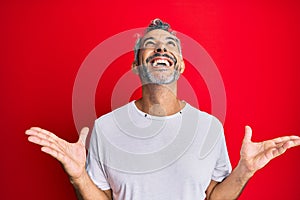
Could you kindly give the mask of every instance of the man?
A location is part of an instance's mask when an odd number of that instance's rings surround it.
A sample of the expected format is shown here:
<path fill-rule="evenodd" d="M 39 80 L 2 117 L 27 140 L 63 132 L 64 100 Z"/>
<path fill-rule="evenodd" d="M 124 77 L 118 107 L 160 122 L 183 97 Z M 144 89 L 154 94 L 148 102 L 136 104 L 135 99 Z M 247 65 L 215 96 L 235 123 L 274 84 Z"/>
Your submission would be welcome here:
<path fill-rule="evenodd" d="M 132 66 L 133 71 L 140 76 L 142 84 L 142 98 L 132 102 L 103 116 L 96 120 L 91 138 L 89 152 L 86 160 L 85 142 L 88 132 L 88 128 L 83 128 L 77 143 L 68 143 L 52 133 L 40 128 L 34 127 L 26 131 L 29 141 L 42 146 L 42 151 L 52 156 L 61 162 L 78 194 L 79 198 L 87 200 L 99 199 L 103 200 L 114 199 L 162 200 L 219 199 L 226 200 L 238 198 L 247 181 L 253 176 L 255 172 L 265 166 L 269 161 L 285 152 L 289 148 L 300 145 L 300 138 L 296 136 L 286 136 L 254 144 L 251 140 L 252 131 L 250 127 L 245 126 L 245 135 L 242 146 L 240 161 L 232 172 L 227 152 L 222 125 L 215 117 L 194 108 L 187 103 L 177 98 L 177 81 L 185 68 L 179 40 L 167 24 L 156 18 L 148 27 L 143 37 L 138 39 L 135 49 L 135 60 Z"/>

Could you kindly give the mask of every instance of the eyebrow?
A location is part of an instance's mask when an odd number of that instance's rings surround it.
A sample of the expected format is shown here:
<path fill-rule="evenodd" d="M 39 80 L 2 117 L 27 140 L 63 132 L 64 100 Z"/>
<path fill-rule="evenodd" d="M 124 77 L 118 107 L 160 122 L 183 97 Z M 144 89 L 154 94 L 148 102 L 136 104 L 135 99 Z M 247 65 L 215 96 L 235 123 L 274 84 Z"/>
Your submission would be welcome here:
<path fill-rule="evenodd" d="M 177 39 L 176 39 L 172 37 L 166 37 L 166 39 L 172 40 L 176 42 L 177 42 Z"/>
<path fill-rule="evenodd" d="M 164 39 L 166 40 L 171 40 L 177 43 L 178 45 L 179 42 L 177 38 L 171 37 L 169 36 Z M 151 40 L 155 40 L 155 38 L 153 37 L 149 37 L 145 39 L 142 41 L 142 44 L 145 44 L 147 42 L 145 41 Z"/>
<path fill-rule="evenodd" d="M 169 40 L 171 40 L 177 43 L 178 43 L 178 39 L 177 39 L 173 37 L 169 37 L 169 36 L 164 39 Z M 145 39 L 142 41 L 143 45 L 146 41 L 151 40 L 155 40 L 155 38 L 153 37 L 149 37 Z"/>

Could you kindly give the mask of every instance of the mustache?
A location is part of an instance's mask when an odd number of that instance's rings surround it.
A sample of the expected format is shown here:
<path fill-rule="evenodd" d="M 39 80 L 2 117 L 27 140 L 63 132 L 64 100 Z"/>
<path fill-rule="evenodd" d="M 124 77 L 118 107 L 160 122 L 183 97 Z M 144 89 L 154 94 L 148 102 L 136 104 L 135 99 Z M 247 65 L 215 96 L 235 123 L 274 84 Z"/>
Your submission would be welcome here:
<path fill-rule="evenodd" d="M 165 57 L 171 59 L 174 63 L 175 65 L 177 61 L 176 58 L 173 57 L 167 54 L 165 54 L 155 53 L 155 54 L 147 58 L 146 61 L 147 63 L 156 57 Z"/>

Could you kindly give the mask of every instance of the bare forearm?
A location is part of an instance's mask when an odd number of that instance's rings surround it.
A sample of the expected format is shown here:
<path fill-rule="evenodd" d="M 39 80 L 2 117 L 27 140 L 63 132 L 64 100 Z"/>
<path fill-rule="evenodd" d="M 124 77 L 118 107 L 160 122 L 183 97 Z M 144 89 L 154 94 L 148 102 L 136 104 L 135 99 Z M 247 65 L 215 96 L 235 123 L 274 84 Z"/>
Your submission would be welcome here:
<path fill-rule="evenodd" d="M 111 195 L 106 193 L 98 188 L 92 181 L 86 172 L 81 176 L 81 177 L 75 180 L 71 180 L 71 182 L 73 185 L 76 191 L 77 196 L 79 200 L 111 200 Z"/>
<path fill-rule="evenodd" d="M 239 164 L 226 179 L 222 182 L 216 185 L 215 187 L 208 198 L 208 200 L 232 200 L 237 199 L 240 195 L 245 186 L 254 173 L 248 171 L 243 165 Z"/>

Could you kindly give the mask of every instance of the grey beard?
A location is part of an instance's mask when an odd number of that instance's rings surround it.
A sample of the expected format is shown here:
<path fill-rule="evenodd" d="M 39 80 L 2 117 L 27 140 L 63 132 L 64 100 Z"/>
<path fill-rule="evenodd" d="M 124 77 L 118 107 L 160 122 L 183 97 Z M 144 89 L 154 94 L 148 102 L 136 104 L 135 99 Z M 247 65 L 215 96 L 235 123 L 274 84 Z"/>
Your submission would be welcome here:
<path fill-rule="evenodd" d="M 153 76 L 146 66 L 144 65 L 140 65 L 142 66 L 138 67 L 139 75 L 142 82 L 142 84 L 169 84 L 173 82 L 178 80 L 180 76 L 180 74 L 176 66 L 174 72 L 170 75 L 166 77 L 157 77 Z"/>

